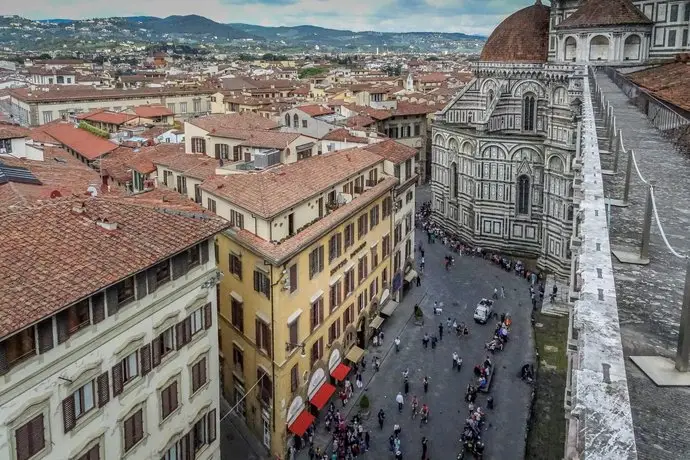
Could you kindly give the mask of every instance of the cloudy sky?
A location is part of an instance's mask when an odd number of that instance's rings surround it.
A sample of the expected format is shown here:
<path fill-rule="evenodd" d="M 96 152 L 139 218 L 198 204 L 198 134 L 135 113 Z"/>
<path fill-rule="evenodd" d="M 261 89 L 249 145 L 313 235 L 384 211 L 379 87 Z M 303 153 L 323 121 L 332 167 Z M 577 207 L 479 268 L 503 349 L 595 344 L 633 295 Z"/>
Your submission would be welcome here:
<path fill-rule="evenodd" d="M 311 24 L 324 27 L 354 30 L 399 31 L 432 31 L 488 34 L 507 15 L 534 2 L 534 0 L 190 0 L 120 0 L 116 1 L 96 0 L 9 0 L 0 9 L 0 14 L 15 14 L 34 19 L 59 18 L 80 18 L 145 15 L 163 17 L 171 15 L 198 14 L 220 22 L 240 22 L 270 26 Z"/>

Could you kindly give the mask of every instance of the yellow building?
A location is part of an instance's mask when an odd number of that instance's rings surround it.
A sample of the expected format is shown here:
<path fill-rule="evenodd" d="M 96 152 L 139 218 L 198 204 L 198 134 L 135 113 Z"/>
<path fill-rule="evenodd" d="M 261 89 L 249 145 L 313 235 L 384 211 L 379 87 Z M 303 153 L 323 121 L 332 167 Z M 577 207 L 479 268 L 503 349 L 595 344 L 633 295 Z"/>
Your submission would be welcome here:
<path fill-rule="evenodd" d="M 372 332 L 382 321 L 378 314 L 379 301 L 390 283 L 392 238 L 393 190 L 399 180 L 384 173 L 384 158 L 364 149 L 350 149 L 315 157 L 262 172 L 213 177 L 202 184 L 203 202 L 214 208 L 217 214 L 229 220 L 233 227 L 218 237 L 219 268 L 223 273 L 219 296 L 219 321 L 222 357 L 221 364 L 224 392 L 231 405 L 239 404 L 237 412 L 273 455 L 284 455 L 292 432 L 300 432 L 310 420 L 309 410 L 323 405 L 334 389 L 329 382 L 339 364 L 358 360 Z"/>

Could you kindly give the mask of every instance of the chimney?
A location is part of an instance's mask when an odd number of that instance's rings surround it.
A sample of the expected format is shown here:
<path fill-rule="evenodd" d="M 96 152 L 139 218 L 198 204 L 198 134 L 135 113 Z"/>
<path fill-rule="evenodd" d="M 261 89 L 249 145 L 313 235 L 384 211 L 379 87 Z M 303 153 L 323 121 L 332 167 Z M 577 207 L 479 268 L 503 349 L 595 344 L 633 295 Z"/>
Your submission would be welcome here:
<path fill-rule="evenodd" d="M 104 218 L 98 218 L 96 222 L 97 225 L 106 230 L 111 231 L 116 230 L 118 226 L 117 222 L 110 222 L 107 218 L 103 217 Z"/>

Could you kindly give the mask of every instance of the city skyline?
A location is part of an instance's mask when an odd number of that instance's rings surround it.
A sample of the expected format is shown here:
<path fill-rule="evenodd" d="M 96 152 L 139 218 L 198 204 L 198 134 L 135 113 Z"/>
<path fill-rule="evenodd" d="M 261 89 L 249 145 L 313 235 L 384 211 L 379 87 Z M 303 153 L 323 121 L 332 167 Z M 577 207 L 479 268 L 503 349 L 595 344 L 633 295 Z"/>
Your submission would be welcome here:
<path fill-rule="evenodd" d="M 353 0 L 345 10 L 341 3 L 329 0 L 199 0 L 191 4 L 179 2 L 173 3 L 162 0 L 153 0 L 145 3 L 126 0 L 116 4 L 73 0 L 38 0 L 25 4 L 18 3 L 6 6 L 5 15 L 14 14 L 31 19 L 50 19 L 54 18 L 75 19 L 101 18 L 117 16 L 147 16 L 166 17 L 172 15 L 197 14 L 222 23 L 245 23 L 266 26 L 286 26 L 311 25 L 329 28 L 360 31 L 399 32 L 452 32 L 489 35 L 495 26 L 516 9 L 533 4 L 534 0 L 422 0 L 385 0 L 381 2 L 370 2 L 363 0 Z M 267 18 L 267 10 L 273 13 Z"/>

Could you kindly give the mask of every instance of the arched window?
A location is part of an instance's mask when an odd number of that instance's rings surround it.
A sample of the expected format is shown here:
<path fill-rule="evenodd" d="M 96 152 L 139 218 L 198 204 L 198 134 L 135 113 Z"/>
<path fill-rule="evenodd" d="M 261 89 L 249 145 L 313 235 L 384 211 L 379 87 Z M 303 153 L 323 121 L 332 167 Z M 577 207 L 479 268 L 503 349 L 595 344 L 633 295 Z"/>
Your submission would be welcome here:
<path fill-rule="evenodd" d="M 288 127 L 292 126 L 291 125 L 290 113 L 289 115 L 289 113 L 285 115 L 285 125 Z"/>
<path fill-rule="evenodd" d="M 638 60 L 640 57 L 640 47 L 641 41 L 639 35 L 630 35 L 625 39 L 624 44 L 624 60 Z M 686 6 L 685 7 L 690 9 L 690 6 Z"/>
<path fill-rule="evenodd" d="M 524 96 L 522 105 L 523 127 L 523 131 L 534 131 L 536 123 L 536 99 L 534 94 L 530 93 Z"/>
<path fill-rule="evenodd" d="M 568 221 L 572 221 L 573 219 L 573 205 L 569 205 L 567 211 L 567 219 Z"/>
<path fill-rule="evenodd" d="M 457 198 L 458 196 L 458 174 L 457 165 L 454 161 L 450 166 L 451 180 L 450 182 L 451 186 L 451 196 Z"/>
<path fill-rule="evenodd" d="M 589 59 L 591 61 L 607 61 L 609 57 L 609 40 L 606 36 L 599 35 L 592 38 L 590 42 Z"/>
<path fill-rule="evenodd" d="M 295 128 L 299 128 L 299 118 L 297 114 L 294 114 L 293 119 L 293 124 Z"/>
<path fill-rule="evenodd" d="M 564 53 L 564 61 L 575 61 L 577 54 L 577 42 L 574 37 L 570 36 L 565 40 Z"/>
<path fill-rule="evenodd" d="M 487 95 L 487 107 L 490 106 L 494 99 L 495 95 L 494 96 L 494 91 L 493 89 L 489 89 Z"/>
<path fill-rule="evenodd" d="M 518 214 L 529 214 L 530 194 L 530 178 L 526 175 L 522 175 L 518 177 L 517 188 L 517 200 L 516 205 Z"/>

